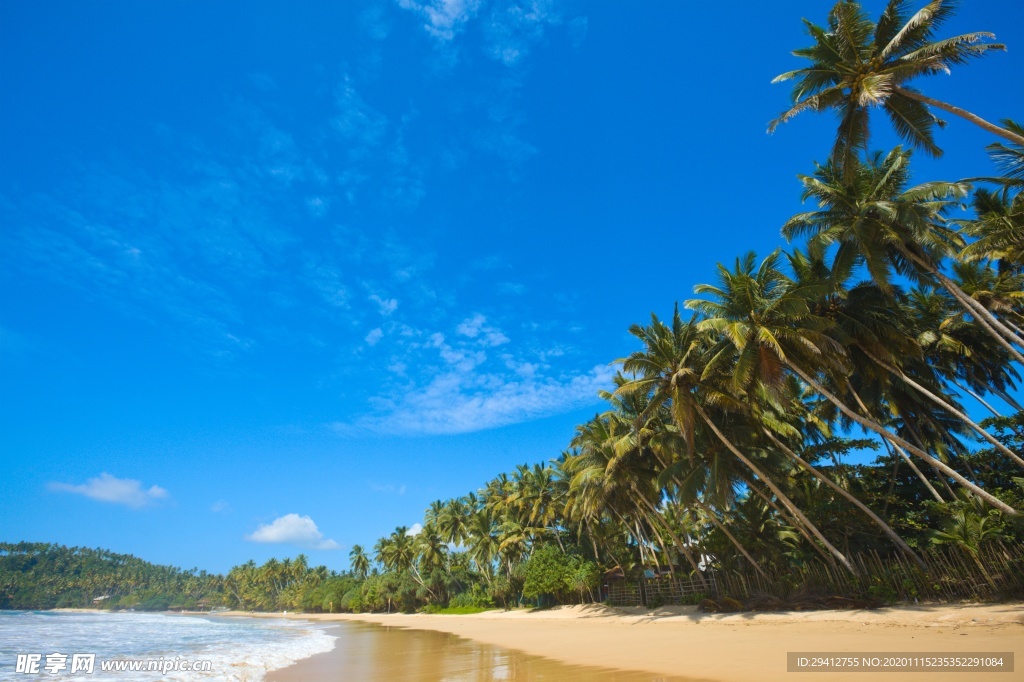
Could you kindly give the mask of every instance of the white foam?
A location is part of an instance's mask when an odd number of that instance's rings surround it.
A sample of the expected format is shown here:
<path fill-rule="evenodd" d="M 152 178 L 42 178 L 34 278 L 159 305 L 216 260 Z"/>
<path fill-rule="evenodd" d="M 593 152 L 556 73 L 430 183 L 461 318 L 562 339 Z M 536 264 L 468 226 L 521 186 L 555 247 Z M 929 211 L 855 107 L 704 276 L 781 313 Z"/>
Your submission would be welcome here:
<path fill-rule="evenodd" d="M 259 682 L 267 672 L 285 667 L 307 657 L 333 649 L 336 638 L 324 632 L 324 626 L 307 622 L 278 619 L 249 619 L 190 617 L 159 614 L 125 613 L 105 613 L 9 612 L 0 614 L 0 680 L 24 680 L 25 676 L 14 672 L 15 655 L 25 653 L 47 654 L 57 652 L 70 655 L 74 653 L 93 653 L 97 655 L 95 673 L 80 678 L 99 681 L 136 679 L 169 680 L 222 680 L 226 682 Z M 160 659 L 211 660 L 210 672 L 148 672 L 102 673 L 100 661 L 115 659 Z M 65 671 L 45 676 L 57 679 L 76 679 Z"/>

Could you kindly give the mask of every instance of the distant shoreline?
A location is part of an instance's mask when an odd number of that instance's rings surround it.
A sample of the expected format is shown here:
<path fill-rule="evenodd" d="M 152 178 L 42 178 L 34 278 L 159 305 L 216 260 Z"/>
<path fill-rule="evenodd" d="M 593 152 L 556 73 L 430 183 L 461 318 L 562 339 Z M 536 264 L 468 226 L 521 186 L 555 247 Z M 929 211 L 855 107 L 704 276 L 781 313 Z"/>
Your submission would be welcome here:
<path fill-rule="evenodd" d="M 358 621 L 403 628 L 438 631 L 566 663 L 722 682 L 794 681 L 786 666 L 786 653 L 791 651 L 850 652 L 1015 652 L 1016 671 L 1012 676 L 1000 675 L 991 679 L 1019 679 L 1024 671 L 1024 603 L 990 605 L 928 605 L 871 610 L 717 614 L 704 614 L 691 607 L 668 607 L 650 611 L 639 608 L 617 609 L 596 605 L 560 607 L 541 611 L 492 611 L 469 615 L 385 614 L 331 614 L 220 612 L 218 616 L 257 618 L 287 618 L 319 622 Z M 268 674 L 267 682 L 317 681 L 337 678 L 344 665 L 337 652 L 329 652 Z M 855 673 L 804 674 L 799 680 L 825 679 L 840 682 Z M 906 673 L 873 673 L 871 679 L 879 682 L 906 679 Z M 967 680 L 963 673 L 926 674 L 928 680 Z"/>

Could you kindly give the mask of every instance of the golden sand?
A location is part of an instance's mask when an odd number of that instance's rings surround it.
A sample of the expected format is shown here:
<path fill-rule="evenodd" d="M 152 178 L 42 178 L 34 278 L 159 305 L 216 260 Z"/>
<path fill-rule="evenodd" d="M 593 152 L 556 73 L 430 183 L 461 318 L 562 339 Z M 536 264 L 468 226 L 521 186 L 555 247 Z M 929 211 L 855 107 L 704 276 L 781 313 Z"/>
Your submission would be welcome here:
<path fill-rule="evenodd" d="M 357 621 L 395 627 L 448 633 L 493 646 L 539 656 L 573 666 L 591 666 L 690 679 L 729 682 L 809 682 L 813 680 L 879 682 L 912 679 L 931 680 L 1024 680 L 1024 604 L 994 605 L 928 605 L 872 610 L 721 614 L 702 614 L 693 607 L 667 607 L 652 611 L 588 605 L 539 610 L 491 611 L 473 615 L 290 614 L 286 617 L 323 621 Z M 1015 652 L 1016 673 L 787 673 L 787 651 L 850 652 Z M 332 669 L 343 665 L 342 651 L 303 661 L 268 678 L 273 681 L 342 679 Z M 242 617 L 259 614 L 233 613 Z"/>

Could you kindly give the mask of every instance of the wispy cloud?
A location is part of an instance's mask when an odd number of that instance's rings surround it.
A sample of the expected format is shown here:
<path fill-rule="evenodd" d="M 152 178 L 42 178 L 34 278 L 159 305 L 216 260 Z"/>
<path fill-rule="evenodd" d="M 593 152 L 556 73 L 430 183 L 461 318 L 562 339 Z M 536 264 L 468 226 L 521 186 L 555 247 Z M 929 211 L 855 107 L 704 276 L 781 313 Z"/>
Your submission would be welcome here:
<path fill-rule="evenodd" d="M 499 330 L 487 324 L 487 318 L 479 313 L 465 320 L 457 326 L 456 331 L 460 335 L 475 339 L 479 338 L 486 346 L 498 346 L 509 342 L 509 338 Z"/>
<path fill-rule="evenodd" d="M 442 41 L 451 41 L 463 28 L 466 23 L 476 16 L 481 4 L 481 0 L 398 0 L 399 7 L 414 12 L 424 21 L 423 27 L 429 34 Z"/>
<path fill-rule="evenodd" d="M 448 333 L 390 322 L 395 331 L 388 334 L 387 370 L 378 392 L 367 400 L 373 411 L 328 425 L 339 435 L 356 436 L 370 432 L 398 435 L 456 434 L 494 428 L 559 414 L 584 405 L 599 403 L 598 391 L 610 388 L 615 367 L 574 368 L 564 345 L 541 342 L 527 324 L 519 326 L 524 337 L 517 344 L 483 313 L 474 313 L 459 320 Z M 372 332 L 365 341 L 377 344 L 379 335 Z"/>
<path fill-rule="evenodd" d="M 398 306 L 398 301 L 393 298 L 384 298 L 375 294 L 369 297 L 371 301 L 376 303 L 381 314 L 381 315 L 388 316 L 394 313 Z"/>
<path fill-rule="evenodd" d="M 121 479 L 104 472 L 97 477 L 88 479 L 84 484 L 75 485 L 57 482 L 48 483 L 48 488 L 53 491 L 77 494 L 99 501 L 123 505 L 133 508 L 141 508 L 169 498 L 169 492 L 156 484 L 144 490 L 140 481 L 132 479 Z"/>
<path fill-rule="evenodd" d="M 262 543 L 289 544 L 309 549 L 328 550 L 340 549 L 340 545 L 332 539 L 324 539 L 323 534 L 318 528 L 316 523 L 309 517 L 291 513 L 280 517 L 268 524 L 259 525 L 258 529 L 244 538 L 248 541 Z"/>
<path fill-rule="evenodd" d="M 560 0 L 429 0 L 398 0 L 399 7 L 409 11 L 420 19 L 424 30 L 436 39 L 442 47 L 447 47 L 477 19 L 485 40 L 485 52 L 492 58 L 509 66 L 517 64 L 529 51 L 531 47 L 542 39 L 547 29 L 564 23 Z M 577 17 L 569 21 L 570 35 L 574 45 L 578 46 L 585 35 L 585 18 Z"/>
<path fill-rule="evenodd" d="M 436 377 L 424 386 L 408 392 L 405 398 L 391 405 L 381 405 L 384 415 L 365 417 L 358 422 L 359 426 L 387 433 L 428 435 L 465 433 L 499 427 L 563 413 L 579 407 L 597 402 L 597 391 L 610 388 L 613 371 L 609 366 L 599 366 L 582 375 L 526 376 L 471 372 L 446 372 Z"/>
<path fill-rule="evenodd" d="M 397 485 L 393 484 L 378 484 L 370 482 L 369 487 L 372 491 L 380 493 L 393 494 L 401 496 L 405 494 L 407 487 L 405 484 L 401 484 Z"/>

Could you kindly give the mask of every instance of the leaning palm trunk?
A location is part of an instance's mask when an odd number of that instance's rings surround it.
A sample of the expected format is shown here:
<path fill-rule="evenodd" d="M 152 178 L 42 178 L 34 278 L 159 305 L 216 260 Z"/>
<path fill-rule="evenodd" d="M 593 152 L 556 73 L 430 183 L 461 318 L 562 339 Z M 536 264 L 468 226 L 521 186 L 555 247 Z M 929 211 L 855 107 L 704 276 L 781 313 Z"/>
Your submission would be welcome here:
<path fill-rule="evenodd" d="M 741 480 L 770 507 L 780 516 L 782 520 L 796 530 L 819 555 L 827 562 L 831 565 L 835 567 L 835 558 L 824 549 L 820 545 L 796 519 L 789 514 L 783 509 L 766 493 L 750 479 L 740 476 Z"/>
<path fill-rule="evenodd" d="M 750 563 L 765 580 L 769 580 L 768 576 L 763 570 L 758 563 L 747 551 L 744 547 L 732 534 L 723 522 L 719 520 L 716 513 L 703 503 L 699 501 L 695 501 L 696 506 L 705 512 L 707 516 L 711 521 L 730 541 Z"/>
<path fill-rule="evenodd" d="M 930 482 L 903 449 L 883 437 L 882 442 L 890 456 L 897 456 L 906 462 L 913 472 L 937 502 L 944 504 L 945 500 L 931 484 Z M 856 401 L 864 415 L 870 417 L 870 412 L 847 377 L 846 384 L 849 391 Z M 890 495 L 892 491 L 892 485 L 890 485 Z"/>
<path fill-rule="evenodd" d="M 678 536 L 671 527 L 669 523 L 651 502 L 641 495 L 638 496 L 653 515 L 649 519 L 653 528 L 657 534 L 656 520 L 661 522 L 666 531 L 672 539 L 674 544 L 683 554 L 705 588 L 708 586 L 704 577 L 696 561 L 688 547 Z"/>
<path fill-rule="evenodd" d="M 1003 348 L 1007 350 L 1016 361 L 1024 364 L 1024 356 L 1012 344 L 1024 347 L 1024 341 L 1011 330 L 1001 323 L 994 314 L 964 292 L 957 284 L 947 277 L 934 265 L 929 261 L 914 253 L 905 246 L 901 246 L 897 249 L 903 255 L 937 279 L 940 283 L 958 302 Z"/>
<path fill-rule="evenodd" d="M 969 481 L 949 466 L 896 435 L 890 432 L 874 421 L 859 415 L 848 407 L 817 381 L 791 362 L 788 358 L 784 358 L 783 363 L 807 384 L 832 403 L 842 412 L 861 426 L 875 433 L 896 445 L 900 446 L 956 481 L 986 501 L 994 507 L 1010 515 L 1018 516 L 1018 511 L 1000 500 L 975 484 Z"/>
<path fill-rule="evenodd" d="M 1024 145 L 1024 138 L 1004 128 L 991 123 L 970 112 L 945 102 L 928 97 L 918 92 L 895 86 L 892 91 L 903 96 L 935 107 L 969 121 L 980 127 L 1017 145 Z"/>
<path fill-rule="evenodd" d="M 708 416 L 700 405 L 695 404 L 694 409 L 703 420 L 712 430 L 718 438 L 730 451 L 736 457 L 761 480 L 765 483 L 781 503 L 827 548 L 831 554 L 843 564 L 851 574 L 857 575 L 857 570 L 847 558 L 827 540 L 817 527 L 810 521 L 772 480 L 768 477 L 749 459 L 742 454 L 734 445 L 718 428 Z"/>
<path fill-rule="evenodd" d="M 913 421 L 909 420 L 904 420 L 904 426 L 909 433 L 911 438 L 916 445 L 919 451 L 927 453 L 927 448 L 921 435 L 914 425 Z M 945 476 L 939 476 L 938 479 L 949 495 L 951 500 L 956 500 L 956 494 L 952 487 Z M 929 458 L 934 461 L 938 461 L 940 456 L 938 454 L 933 458 Z M 977 485 L 977 481 L 973 479 L 968 479 L 965 475 L 965 479 L 969 480 Z"/>
<path fill-rule="evenodd" d="M 971 396 L 992 413 L 995 417 L 1000 418 L 1004 416 L 995 409 L 995 408 L 978 394 L 969 388 L 955 381 L 951 380 L 951 383 L 961 391 Z"/>
<path fill-rule="evenodd" d="M 969 388 L 951 379 L 951 383 L 963 392 L 971 396 L 992 413 L 996 417 L 1001 419 L 1005 416 L 999 412 L 989 403 L 976 393 Z M 1014 401 L 1010 396 L 997 393 L 1010 407 L 1019 412 L 1022 411 L 1021 406 Z M 1024 437 L 1024 429 L 1016 425 L 1011 425 L 1012 430 Z"/>
<path fill-rule="evenodd" d="M 923 561 L 888 524 L 852 494 L 834 482 L 809 463 L 804 460 L 767 430 L 762 429 L 766 436 L 783 452 L 798 463 L 798 464 L 863 512 L 892 540 L 895 545 L 917 564 L 920 569 L 927 571 L 927 566 Z"/>
<path fill-rule="evenodd" d="M 1024 460 L 963 413 L 909 377 L 905 373 L 881 360 L 864 348 L 860 347 L 863 352 L 876 363 L 912 387 L 941 408 L 970 426 L 974 430 L 998 450 L 1010 458 L 1020 466 L 1024 468 Z"/>
<path fill-rule="evenodd" d="M 946 501 L 917 466 L 904 449 L 892 443 L 887 439 L 883 438 L 883 442 L 891 454 L 895 454 L 905 462 L 906 462 L 918 478 L 937 502 L 941 503 L 945 503 Z"/>

